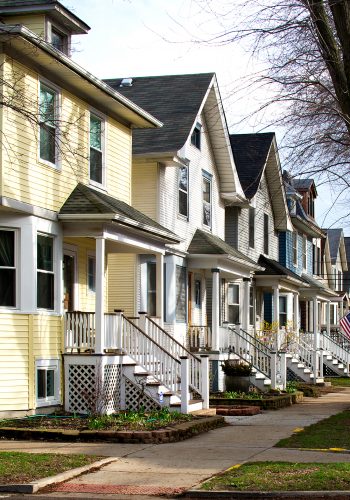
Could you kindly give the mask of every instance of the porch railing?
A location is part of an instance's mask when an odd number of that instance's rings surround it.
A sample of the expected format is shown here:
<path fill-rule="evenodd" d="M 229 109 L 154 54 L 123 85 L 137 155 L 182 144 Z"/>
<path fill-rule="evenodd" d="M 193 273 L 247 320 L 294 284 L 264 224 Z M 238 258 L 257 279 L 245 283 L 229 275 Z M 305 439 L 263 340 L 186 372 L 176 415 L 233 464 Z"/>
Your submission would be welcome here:
<path fill-rule="evenodd" d="M 256 338 L 240 328 L 234 328 L 230 326 L 227 326 L 228 334 L 231 337 L 232 341 L 231 347 L 233 352 L 242 359 L 249 362 L 257 370 L 269 378 L 271 377 L 271 350 Z"/>
<path fill-rule="evenodd" d="M 321 342 L 321 346 L 325 352 L 329 352 L 332 356 L 345 365 L 346 369 L 349 369 L 350 357 L 350 348 L 349 341 L 341 332 L 337 332 L 337 336 L 331 336 L 324 332 L 320 335 Z"/>
<path fill-rule="evenodd" d="M 95 348 L 95 312 L 86 312 L 75 311 L 65 313 L 65 352 L 93 352 Z"/>
<path fill-rule="evenodd" d="M 187 344 L 190 350 L 195 351 L 202 349 L 210 350 L 212 347 L 212 340 L 211 327 L 204 325 L 190 325 L 188 327 L 187 340 Z"/>
<path fill-rule="evenodd" d="M 289 345 L 288 352 L 291 354 L 313 372 L 314 372 L 315 356 L 315 352 L 313 347 L 311 343 L 308 343 L 301 339 L 298 340 L 300 341 L 296 341 Z"/>

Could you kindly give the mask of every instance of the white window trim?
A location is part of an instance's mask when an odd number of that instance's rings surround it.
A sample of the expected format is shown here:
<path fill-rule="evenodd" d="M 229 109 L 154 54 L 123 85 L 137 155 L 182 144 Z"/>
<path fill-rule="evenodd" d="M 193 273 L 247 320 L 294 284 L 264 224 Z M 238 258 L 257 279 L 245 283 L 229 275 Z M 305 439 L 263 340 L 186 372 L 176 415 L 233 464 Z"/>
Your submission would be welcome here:
<path fill-rule="evenodd" d="M 86 268 L 86 287 L 87 295 L 91 296 L 95 296 L 96 292 L 94 291 L 89 288 L 89 259 L 94 259 L 95 263 L 95 288 L 96 286 L 96 253 L 92 251 L 88 251 L 87 253 Z"/>
<path fill-rule="evenodd" d="M 38 131 L 37 150 L 37 154 L 38 162 L 59 171 L 61 170 L 61 160 L 60 143 L 61 131 L 60 129 L 62 125 L 61 122 L 62 112 L 61 108 L 62 104 L 62 95 L 61 90 L 59 87 L 48 80 L 42 77 L 38 77 Z M 52 163 L 40 157 L 40 95 L 41 85 L 48 87 L 56 93 L 55 104 L 55 121 L 57 121 L 55 132 L 55 163 Z"/>
<path fill-rule="evenodd" d="M 302 246 L 303 244 L 302 251 L 302 261 L 303 270 L 307 271 L 307 263 L 308 265 L 307 258 L 307 251 L 308 241 L 306 236 L 304 235 L 303 234 Z M 305 262 L 304 261 L 304 255 L 305 257 Z M 304 267 L 304 262 L 305 264 L 305 266 Z M 304 246 L 305 244 L 305 248 Z M 305 253 L 304 251 L 305 249 Z"/>
<path fill-rule="evenodd" d="M 78 251 L 76 246 L 74 245 L 69 245 L 65 244 L 63 248 L 63 254 L 62 258 L 66 255 L 72 256 L 74 259 L 74 276 L 73 295 L 74 310 L 79 310 L 79 302 L 78 275 Z M 63 282 L 63 272 L 62 274 L 62 284 Z"/>
<path fill-rule="evenodd" d="M 45 38 L 47 42 L 51 43 L 52 39 L 52 28 L 63 35 L 67 37 L 67 52 L 61 52 L 63 53 L 69 57 L 71 56 L 71 34 L 63 27 L 54 23 L 50 20 L 46 20 L 45 33 Z"/>
<path fill-rule="evenodd" d="M 88 164 L 89 180 L 89 184 L 99 188 L 106 189 L 107 178 L 106 171 L 106 164 L 107 166 L 106 157 L 106 148 L 107 126 L 107 120 L 106 116 L 96 110 L 91 108 L 89 111 L 88 122 Z M 90 121 L 91 115 L 92 115 L 101 120 L 101 141 L 102 163 L 102 183 L 92 180 L 90 176 Z"/>
<path fill-rule="evenodd" d="M 202 170 L 202 226 L 207 229 L 211 230 L 212 228 L 213 216 L 213 204 L 212 200 L 213 196 L 213 188 L 212 175 L 206 171 Z M 209 183 L 210 189 L 209 194 L 210 192 L 210 199 L 209 203 L 210 209 L 210 224 L 208 225 L 204 223 L 203 217 L 204 201 L 205 203 L 204 197 L 203 182 L 206 181 Z"/>
<path fill-rule="evenodd" d="M 19 291 L 20 275 L 20 264 L 19 260 L 20 252 L 19 243 L 20 233 L 19 229 L 5 226 L 0 226 L 0 230 L 14 232 L 14 258 L 15 280 L 15 306 L 0 306 L 0 311 L 9 310 L 14 311 L 20 309 L 19 299 L 20 295 Z"/>
<path fill-rule="evenodd" d="M 292 236 L 292 252 L 293 264 L 294 266 L 298 266 L 298 259 L 299 255 L 298 248 L 298 233 L 295 231 L 293 231 Z M 294 239 L 295 238 L 296 245 L 294 248 Z M 295 247 L 296 251 L 294 253 L 294 249 Z M 295 257 L 294 259 L 294 255 L 295 253 Z"/>
<path fill-rule="evenodd" d="M 189 169 L 187 165 L 182 165 L 179 169 L 178 176 L 178 180 L 177 199 L 178 197 L 177 204 L 177 209 L 178 217 L 181 219 L 188 221 L 189 219 Z M 184 190 L 180 188 L 180 174 L 181 168 L 186 168 L 187 172 L 187 189 L 186 193 L 187 197 L 187 215 L 185 215 L 180 213 L 180 191 L 184 193 L 186 192 Z"/>
<path fill-rule="evenodd" d="M 229 306 L 238 306 L 238 318 L 239 316 L 238 322 L 241 323 L 242 308 L 241 305 L 240 300 L 241 302 L 242 293 L 241 282 L 228 282 L 227 287 L 227 297 L 226 301 L 227 305 L 227 318 L 229 321 Z M 238 288 L 238 302 L 229 302 L 229 288 L 232 286 L 237 286 Z"/>
<path fill-rule="evenodd" d="M 61 400 L 60 387 L 60 361 L 56 358 L 51 359 L 40 359 L 36 360 L 35 365 L 35 384 L 36 392 L 35 390 L 36 398 L 36 407 L 40 407 L 51 406 L 60 404 Z M 38 373 L 37 373 L 39 369 L 43 370 L 54 370 L 54 396 L 50 397 L 42 398 L 38 398 Z"/>

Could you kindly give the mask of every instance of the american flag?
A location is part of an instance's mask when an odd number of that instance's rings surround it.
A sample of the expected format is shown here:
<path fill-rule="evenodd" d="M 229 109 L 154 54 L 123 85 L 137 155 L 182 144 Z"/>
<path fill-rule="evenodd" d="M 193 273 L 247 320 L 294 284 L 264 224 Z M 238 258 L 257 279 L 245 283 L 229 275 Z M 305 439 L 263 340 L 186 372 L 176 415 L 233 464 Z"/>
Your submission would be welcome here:
<path fill-rule="evenodd" d="M 346 336 L 350 338 L 350 312 L 340 319 L 340 325 Z"/>

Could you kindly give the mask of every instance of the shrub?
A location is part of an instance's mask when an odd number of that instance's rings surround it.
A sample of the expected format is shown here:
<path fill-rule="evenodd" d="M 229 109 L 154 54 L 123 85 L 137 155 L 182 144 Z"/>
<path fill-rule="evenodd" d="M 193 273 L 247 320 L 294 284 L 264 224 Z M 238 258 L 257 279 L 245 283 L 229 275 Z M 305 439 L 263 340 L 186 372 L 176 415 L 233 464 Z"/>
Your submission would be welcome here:
<path fill-rule="evenodd" d="M 223 361 L 221 366 L 223 371 L 225 375 L 234 376 L 248 376 L 252 375 L 252 367 L 249 363 L 242 361 L 230 359 L 228 359 Z"/>
<path fill-rule="evenodd" d="M 317 386 L 304 383 L 300 382 L 299 381 L 296 385 L 298 391 L 302 391 L 305 397 L 320 397 L 320 390 Z"/>

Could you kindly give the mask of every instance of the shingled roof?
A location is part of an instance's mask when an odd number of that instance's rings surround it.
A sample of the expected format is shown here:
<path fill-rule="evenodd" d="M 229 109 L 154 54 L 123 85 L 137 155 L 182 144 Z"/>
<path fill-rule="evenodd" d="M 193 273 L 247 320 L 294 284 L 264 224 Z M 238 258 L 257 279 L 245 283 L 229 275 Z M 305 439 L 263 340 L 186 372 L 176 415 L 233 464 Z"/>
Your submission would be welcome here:
<path fill-rule="evenodd" d="M 135 130 L 133 134 L 133 154 L 176 152 L 182 148 L 188 137 L 213 77 L 215 73 L 204 73 L 202 74 L 168 75 L 163 76 L 133 77 L 131 86 L 121 86 L 122 78 L 103 80 L 110 86 L 127 97 L 159 119 L 164 124 L 160 130 Z"/>
<path fill-rule="evenodd" d="M 253 134 L 230 134 L 230 141 L 238 175 L 245 194 L 249 200 L 254 197 L 259 186 L 260 182 L 268 156 L 271 145 L 275 135 L 274 133 L 257 133 Z"/>
<path fill-rule="evenodd" d="M 238 260 L 246 263 L 255 267 L 258 265 L 251 259 L 250 259 L 217 236 L 216 236 L 209 232 L 197 229 L 193 236 L 187 251 L 190 254 L 204 255 L 202 254 L 211 255 L 228 255 L 233 257 Z"/>
<path fill-rule="evenodd" d="M 65 216 L 72 216 L 76 215 L 78 219 L 82 215 L 91 215 L 92 220 L 94 215 L 100 215 L 105 216 L 106 220 L 114 220 L 130 226 L 137 227 L 145 231 L 159 234 L 171 241 L 176 243 L 180 241 L 179 237 L 155 221 L 126 203 L 118 199 L 96 190 L 83 184 L 79 183 L 64 203 L 59 212 L 59 219 L 65 219 Z"/>
<path fill-rule="evenodd" d="M 343 231 L 341 228 L 336 228 L 332 229 L 326 229 L 326 232 L 328 237 L 330 253 L 331 261 L 332 264 L 335 264 L 337 259 L 338 253 L 339 252 L 340 242 Z"/>
<path fill-rule="evenodd" d="M 289 278 L 294 278 L 292 279 L 297 280 L 301 283 L 306 284 L 304 279 L 300 276 L 285 267 L 277 261 L 266 257 L 261 254 L 258 261 L 259 266 L 266 268 L 264 271 L 258 271 L 254 274 L 261 276 L 277 276 Z"/>

